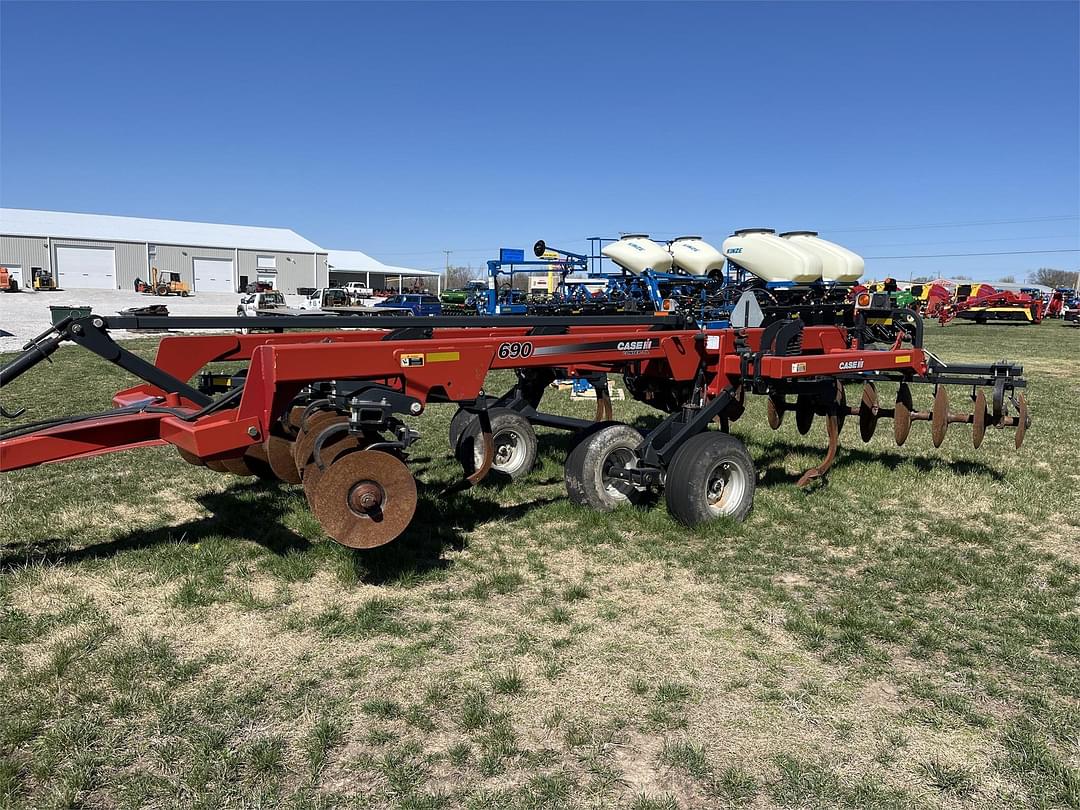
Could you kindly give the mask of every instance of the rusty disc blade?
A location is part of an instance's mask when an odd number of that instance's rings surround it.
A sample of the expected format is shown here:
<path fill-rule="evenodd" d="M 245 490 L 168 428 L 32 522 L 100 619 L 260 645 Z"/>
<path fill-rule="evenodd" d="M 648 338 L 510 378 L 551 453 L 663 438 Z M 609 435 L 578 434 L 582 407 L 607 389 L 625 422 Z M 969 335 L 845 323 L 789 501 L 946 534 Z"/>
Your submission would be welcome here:
<path fill-rule="evenodd" d="M 782 401 L 779 406 L 777 402 L 782 400 L 782 397 L 769 396 L 767 400 L 767 417 L 769 426 L 774 430 L 778 430 L 783 421 L 784 413 L 782 406 Z"/>
<path fill-rule="evenodd" d="M 204 460 L 192 453 L 177 446 L 176 449 L 181 458 L 186 462 L 194 466 L 205 466 Z"/>
<path fill-rule="evenodd" d="M 906 441 L 909 435 L 912 422 L 911 415 L 913 408 L 910 390 L 906 383 L 901 383 L 898 388 L 897 396 L 894 408 L 894 437 L 897 445 L 902 446 Z"/>
<path fill-rule="evenodd" d="M 1018 423 L 1015 435 L 1015 448 L 1020 449 L 1023 443 L 1029 418 L 1026 400 L 1023 394 L 1021 393 L 1018 400 Z"/>
<path fill-rule="evenodd" d="M 213 471 L 220 473 L 228 473 L 229 471 L 222 460 L 207 460 L 204 465 Z"/>
<path fill-rule="evenodd" d="M 244 460 L 251 472 L 261 480 L 268 481 L 277 482 L 278 478 L 274 473 L 267 458 L 264 445 L 260 443 L 249 446 L 244 455 Z"/>
<path fill-rule="evenodd" d="M 312 493 L 312 511 L 328 535 L 341 544 L 354 548 L 372 548 L 392 541 L 405 530 L 415 513 L 417 498 L 415 481 L 407 466 L 397 457 L 384 452 L 363 450 L 343 455 L 328 467 Z"/>
<path fill-rule="evenodd" d="M 278 423 L 278 425 L 286 436 L 293 437 L 300 431 L 301 425 L 301 419 L 305 410 L 305 406 L 291 406 L 287 413 Z"/>
<path fill-rule="evenodd" d="M 800 434 L 805 435 L 809 432 L 813 424 L 815 414 L 812 398 L 801 394 L 797 397 L 796 408 L 796 425 Z"/>
<path fill-rule="evenodd" d="M 293 459 L 293 440 L 273 432 L 264 443 L 264 450 L 271 469 L 277 478 L 287 483 L 296 484 L 300 483 L 300 476 Z"/>
<path fill-rule="evenodd" d="M 949 403 L 947 391 L 944 386 L 938 385 L 933 404 L 931 425 L 932 431 L 932 440 L 935 448 L 939 448 L 944 440 L 949 423 Z"/>
<path fill-rule="evenodd" d="M 859 421 L 860 435 L 864 443 L 869 442 L 875 433 L 878 421 L 878 409 L 879 405 L 875 385 L 871 382 L 866 382 L 863 387 L 859 410 Z"/>
<path fill-rule="evenodd" d="M 302 470 L 305 465 L 310 461 L 315 444 L 319 436 L 324 429 L 336 424 L 347 423 L 350 419 L 346 415 L 335 412 L 321 412 L 307 421 L 307 428 L 299 434 L 293 445 L 293 457 L 298 470 Z"/>
<path fill-rule="evenodd" d="M 334 461 L 346 452 L 360 449 L 362 446 L 355 437 L 345 435 L 324 445 L 320 453 L 320 458 L 323 464 L 322 469 L 312 458 L 302 471 L 302 480 L 305 494 L 311 504 L 313 491 L 324 473 Z"/>
<path fill-rule="evenodd" d="M 972 439 L 974 448 L 978 449 L 983 441 L 985 434 L 987 414 L 986 399 L 982 390 L 979 390 L 976 394 L 973 411 L 972 434 Z"/>
<path fill-rule="evenodd" d="M 243 457 L 225 459 L 221 460 L 227 472 L 239 476 L 250 476 L 255 475 L 248 466 Z"/>

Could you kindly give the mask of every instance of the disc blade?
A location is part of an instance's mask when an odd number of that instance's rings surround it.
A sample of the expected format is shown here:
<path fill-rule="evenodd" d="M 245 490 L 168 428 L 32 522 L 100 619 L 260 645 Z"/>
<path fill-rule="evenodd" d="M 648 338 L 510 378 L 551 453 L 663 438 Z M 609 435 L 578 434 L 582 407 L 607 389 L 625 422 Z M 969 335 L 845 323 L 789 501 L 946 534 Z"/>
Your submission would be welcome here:
<path fill-rule="evenodd" d="M 417 499 L 415 481 L 407 466 L 395 456 L 379 451 L 364 450 L 343 455 L 328 467 L 312 493 L 312 511 L 328 535 L 339 543 L 354 548 L 373 548 L 392 541 L 406 529 L 415 512 Z M 363 498 L 374 500 L 375 506 L 363 506 Z"/>
<path fill-rule="evenodd" d="M 228 473 L 229 471 L 222 460 L 208 460 L 204 463 L 207 468 L 219 473 Z"/>
<path fill-rule="evenodd" d="M 939 385 L 935 394 L 932 413 L 932 440 L 935 448 L 939 448 L 943 442 L 948 428 L 949 404 L 948 395 L 945 386 Z"/>
<path fill-rule="evenodd" d="M 312 493 L 326 470 L 338 457 L 349 451 L 360 449 L 361 445 L 355 437 L 345 435 L 335 441 L 331 441 L 324 445 L 320 452 L 321 467 L 312 459 L 302 470 L 302 481 L 306 497 L 311 504 L 312 498 Z"/>
<path fill-rule="evenodd" d="M 812 427 L 814 419 L 814 409 L 812 399 L 805 395 L 799 395 L 796 404 L 796 425 L 800 434 L 805 435 L 809 432 Z"/>
<path fill-rule="evenodd" d="M 322 431 L 328 427 L 343 423 L 348 424 L 349 416 L 335 412 L 324 411 L 308 419 L 306 428 L 299 434 L 293 445 L 293 458 L 298 470 L 302 470 L 310 460 L 317 440 Z"/>
<path fill-rule="evenodd" d="M 254 475 L 263 481 L 276 482 L 279 480 L 270 466 L 263 443 L 257 443 L 248 447 L 244 455 L 245 462 Z"/>
<path fill-rule="evenodd" d="M 194 466 L 205 466 L 204 460 L 192 453 L 177 446 L 176 449 L 181 458 L 186 462 Z"/>
<path fill-rule="evenodd" d="M 293 459 L 293 441 L 276 433 L 272 433 L 264 443 L 264 449 L 272 471 L 281 480 L 287 483 L 296 484 L 300 483 L 300 477 Z"/>
<path fill-rule="evenodd" d="M 1028 424 L 1028 409 L 1024 395 L 1021 393 L 1018 400 L 1018 423 L 1015 436 L 1015 448 L 1020 449 L 1023 443 L 1025 437 Z"/>
<path fill-rule="evenodd" d="M 254 474 L 241 456 L 236 458 L 225 459 L 221 460 L 227 472 L 234 475 L 241 476 L 252 476 Z"/>
<path fill-rule="evenodd" d="M 767 400 L 767 418 L 769 426 L 774 430 L 778 430 L 783 421 L 784 413 L 782 406 L 783 397 L 778 397 L 770 396 Z M 781 404 L 778 406 L 779 401 Z"/>
<path fill-rule="evenodd" d="M 859 408 L 859 419 L 860 435 L 864 443 L 869 442 L 875 433 L 878 421 L 878 399 L 875 385 L 871 382 L 866 382 L 863 387 L 862 396 Z"/>
<path fill-rule="evenodd" d="M 972 427 L 972 439 L 974 448 L 978 449 L 983 441 L 985 434 L 987 413 L 985 393 L 980 389 L 976 394 L 974 402 L 974 407 Z"/>
<path fill-rule="evenodd" d="M 906 383 L 901 383 L 898 388 L 897 396 L 894 408 L 894 437 L 897 445 L 902 446 L 906 441 L 909 435 L 912 422 L 911 415 L 913 408 L 910 389 Z"/>

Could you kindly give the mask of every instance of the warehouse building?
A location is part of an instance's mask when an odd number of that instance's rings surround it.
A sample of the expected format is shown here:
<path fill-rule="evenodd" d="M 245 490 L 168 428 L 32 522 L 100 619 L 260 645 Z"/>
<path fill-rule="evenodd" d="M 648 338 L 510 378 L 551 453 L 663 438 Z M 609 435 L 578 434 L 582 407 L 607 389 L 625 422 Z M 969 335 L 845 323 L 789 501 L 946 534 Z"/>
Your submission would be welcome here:
<path fill-rule="evenodd" d="M 349 282 L 359 282 L 372 289 L 388 289 L 402 292 L 412 288 L 418 283 L 429 288 L 433 281 L 436 294 L 441 293 L 442 274 L 438 271 L 413 269 L 384 264 L 363 252 L 354 250 L 332 250 L 328 250 L 329 278 L 330 286 L 342 286 Z"/>
<path fill-rule="evenodd" d="M 234 293 L 260 280 L 289 295 L 300 290 L 328 286 L 327 251 L 289 229 L 230 225 L 21 209 L 0 208 L 0 265 L 7 267 L 24 287 L 30 285 L 35 270 L 51 273 L 63 289 L 133 289 L 137 280 L 150 281 L 152 267 L 162 272 L 179 273 L 195 294 L 202 292 Z"/>

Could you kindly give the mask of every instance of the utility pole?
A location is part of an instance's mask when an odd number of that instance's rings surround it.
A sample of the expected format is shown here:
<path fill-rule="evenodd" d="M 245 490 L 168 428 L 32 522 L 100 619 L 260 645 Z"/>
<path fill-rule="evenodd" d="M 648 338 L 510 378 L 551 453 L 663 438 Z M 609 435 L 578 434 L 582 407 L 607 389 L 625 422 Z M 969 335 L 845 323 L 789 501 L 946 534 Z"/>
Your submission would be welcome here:
<path fill-rule="evenodd" d="M 445 257 L 444 284 L 449 288 L 449 272 L 450 266 L 449 261 L 452 250 L 443 250 Z"/>

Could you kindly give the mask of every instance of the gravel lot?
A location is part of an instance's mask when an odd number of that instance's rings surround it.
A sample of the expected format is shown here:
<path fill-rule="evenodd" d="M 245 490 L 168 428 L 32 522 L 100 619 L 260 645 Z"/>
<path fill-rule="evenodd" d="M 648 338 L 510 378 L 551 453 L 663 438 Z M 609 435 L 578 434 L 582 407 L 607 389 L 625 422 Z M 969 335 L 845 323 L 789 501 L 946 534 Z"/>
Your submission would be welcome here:
<path fill-rule="evenodd" d="M 166 304 L 171 315 L 225 315 L 235 315 L 237 304 L 241 297 L 238 293 L 205 293 L 184 298 L 174 296 L 160 297 L 119 290 L 66 290 L 54 292 L 27 292 L 0 294 L 0 352 L 18 351 L 29 340 L 46 329 L 51 323 L 50 306 L 91 306 L 95 315 L 113 315 L 126 308 L 156 304 Z M 290 306 L 299 307 L 304 297 L 292 295 L 285 298 Z M 133 337 L 136 333 L 120 330 L 110 333 L 116 338 Z"/>

